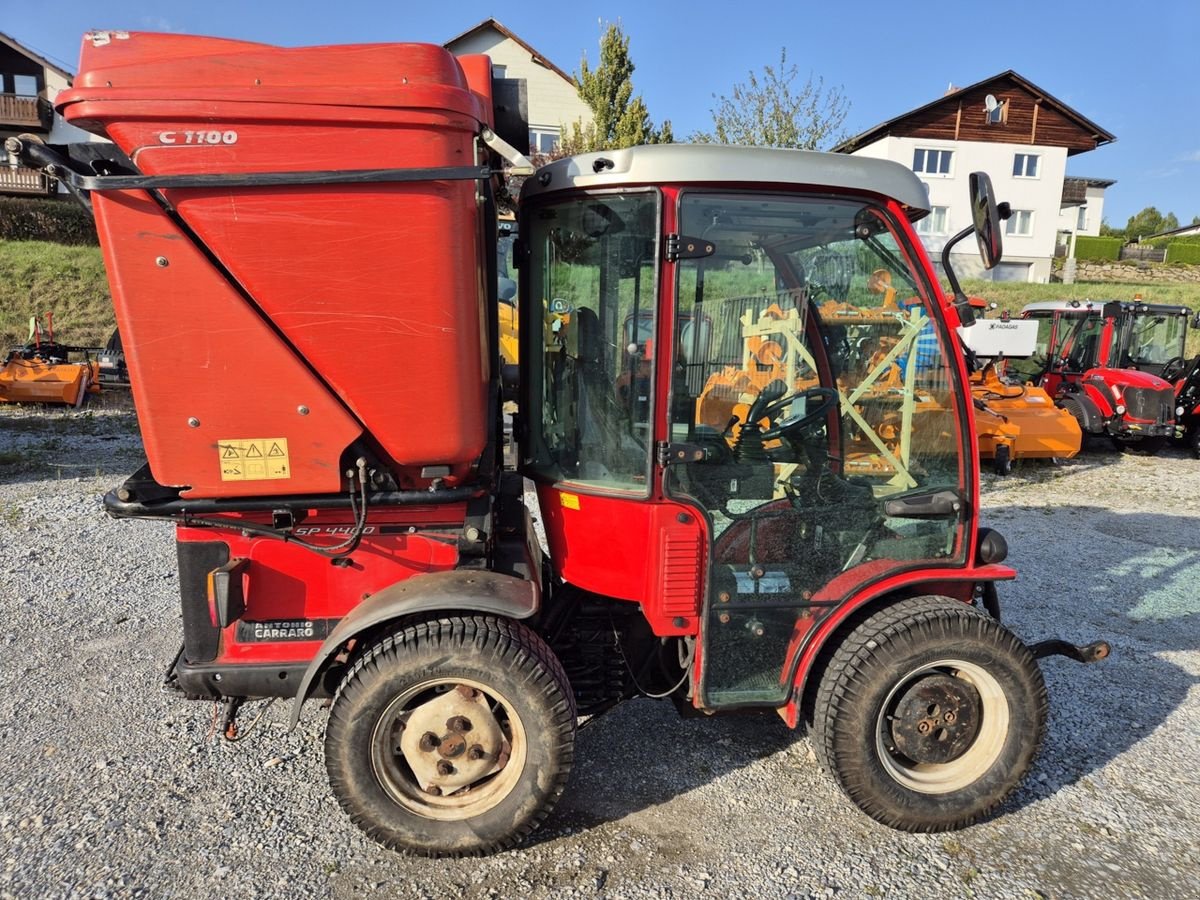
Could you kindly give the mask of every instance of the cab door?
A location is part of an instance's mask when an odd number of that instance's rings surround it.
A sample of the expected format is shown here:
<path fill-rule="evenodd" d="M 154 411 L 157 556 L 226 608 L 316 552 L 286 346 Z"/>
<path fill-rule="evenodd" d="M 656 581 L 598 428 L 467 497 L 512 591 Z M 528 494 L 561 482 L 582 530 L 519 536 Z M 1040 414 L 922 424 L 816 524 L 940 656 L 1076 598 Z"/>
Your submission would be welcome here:
<path fill-rule="evenodd" d="M 965 564 L 964 528 L 969 490 L 962 393 L 949 390 L 957 377 L 939 313 L 931 313 L 928 284 L 911 262 L 913 249 L 880 208 L 866 202 L 797 196 L 684 192 L 680 197 L 678 247 L 693 249 L 676 259 L 673 357 L 665 493 L 690 505 L 707 523 L 706 588 L 701 620 L 700 706 L 777 705 L 788 699 L 796 660 L 815 623 L 883 578 L 918 566 Z"/>

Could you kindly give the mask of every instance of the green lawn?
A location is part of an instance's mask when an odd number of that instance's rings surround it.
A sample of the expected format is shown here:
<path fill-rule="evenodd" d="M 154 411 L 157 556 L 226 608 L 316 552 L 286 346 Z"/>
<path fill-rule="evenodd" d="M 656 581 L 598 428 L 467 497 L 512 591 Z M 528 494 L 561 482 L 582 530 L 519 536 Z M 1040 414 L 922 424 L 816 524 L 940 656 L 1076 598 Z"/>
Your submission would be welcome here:
<path fill-rule="evenodd" d="M 102 347 L 115 327 L 111 301 L 100 249 L 89 246 L 71 246 L 35 241 L 0 241 L 0 348 L 25 342 L 30 316 L 52 311 L 56 336 L 62 343 Z"/>

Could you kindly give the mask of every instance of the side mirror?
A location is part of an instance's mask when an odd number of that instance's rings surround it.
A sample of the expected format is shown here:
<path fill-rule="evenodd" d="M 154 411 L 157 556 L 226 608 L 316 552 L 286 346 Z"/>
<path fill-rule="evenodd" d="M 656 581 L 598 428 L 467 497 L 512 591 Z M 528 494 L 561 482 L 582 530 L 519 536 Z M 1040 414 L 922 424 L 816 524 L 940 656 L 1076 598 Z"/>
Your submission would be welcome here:
<path fill-rule="evenodd" d="M 980 253 L 985 269 L 992 269 L 1002 259 L 1002 235 L 1000 225 L 1001 218 L 990 178 L 986 172 L 972 172 L 969 177 L 969 186 L 974 229 Z"/>

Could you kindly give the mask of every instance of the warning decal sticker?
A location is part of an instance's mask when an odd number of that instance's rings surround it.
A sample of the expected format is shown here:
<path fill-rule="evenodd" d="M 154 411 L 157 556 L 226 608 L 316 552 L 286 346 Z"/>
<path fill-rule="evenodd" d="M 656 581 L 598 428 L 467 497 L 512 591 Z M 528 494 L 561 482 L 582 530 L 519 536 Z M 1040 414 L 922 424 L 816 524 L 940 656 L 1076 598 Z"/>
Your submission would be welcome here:
<path fill-rule="evenodd" d="M 224 440 L 218 441 L 218 452 L 222 481 L 286 479 L 291 477 L 287 438 L 268 438 L 266 439 Z"/>

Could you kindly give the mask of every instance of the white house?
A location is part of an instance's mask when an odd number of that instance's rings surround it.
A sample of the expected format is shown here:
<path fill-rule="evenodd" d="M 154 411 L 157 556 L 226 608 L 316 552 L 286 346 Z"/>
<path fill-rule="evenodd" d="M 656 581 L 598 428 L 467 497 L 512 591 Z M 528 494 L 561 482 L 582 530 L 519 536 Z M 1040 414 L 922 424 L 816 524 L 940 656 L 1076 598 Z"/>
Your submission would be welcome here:
<path fill-rule="evenodd" d="M 1070 235 L 1099 235 L 1102 222 L 1105 190 L 1117 182 L 1112 179 L 1067 176 L 1064 181 L 1061 208 L 1058 225 L 1060 236 L 1060 244 L 1068 244 Z"/>
<path fill-rule="evenodd" d="M 573 78 L 496 20 L 490 17 L 445 43 L 445 47 L 455 55 L 486 54 L 491 57 L 494 78 L 520 82 L 527 100 L 530 152 L 550 152 L 559 141 L 564 130 L 577 120 L 588 124 L 592 119 L 591 110 L 580 98 Z"/>
<path fill-rule="evenodd" d="M 59 93 L 71 86 L 72 74 L 21 44 L 10 36 L 0 33 L 0 145 L 5 138 L 23 133 L 33 133 L 52 145 L 101 140 L 67 123 L 53 110 L 53 104 Z M 40 172 L 17 165 L 14 160 L 5 160 L 6 155 L 0 150 L 0 194 L 44 196 L 54 192 L 52 180 Z"/>
<path fill-rule="evenodd" d="M 1078 231 L 1081 205 L 1087 208 L 1083 218 L 1090 234 L 1098 233 L 1105 188 L 1114 182 L 1097 179 L 1067 179 L 1067 158 L 1114 141 L 1116 137 L 1011 70 L 964 88 L 953 88 L 939 99 L 883 123 L 843 142 L 834 151 L 894 160 L 911 167 L 927 186 L 932 212 L 916 226 L 935 261 L 949 237 L 971 224 L 968 184 L 969 173 L 982 170 L 990 174 L 999 200 L 1010 202 L 1013 213 L 1005 225 L 1004 261 L 988 275 L 981 268 L 973 241 L 963 241 L 953 250 L 955 269 L 964 275 L 999 280 L 1047 282 L 1060 232 Z M 1063 193 L 1068 184 L 1072 195 Z"/>

